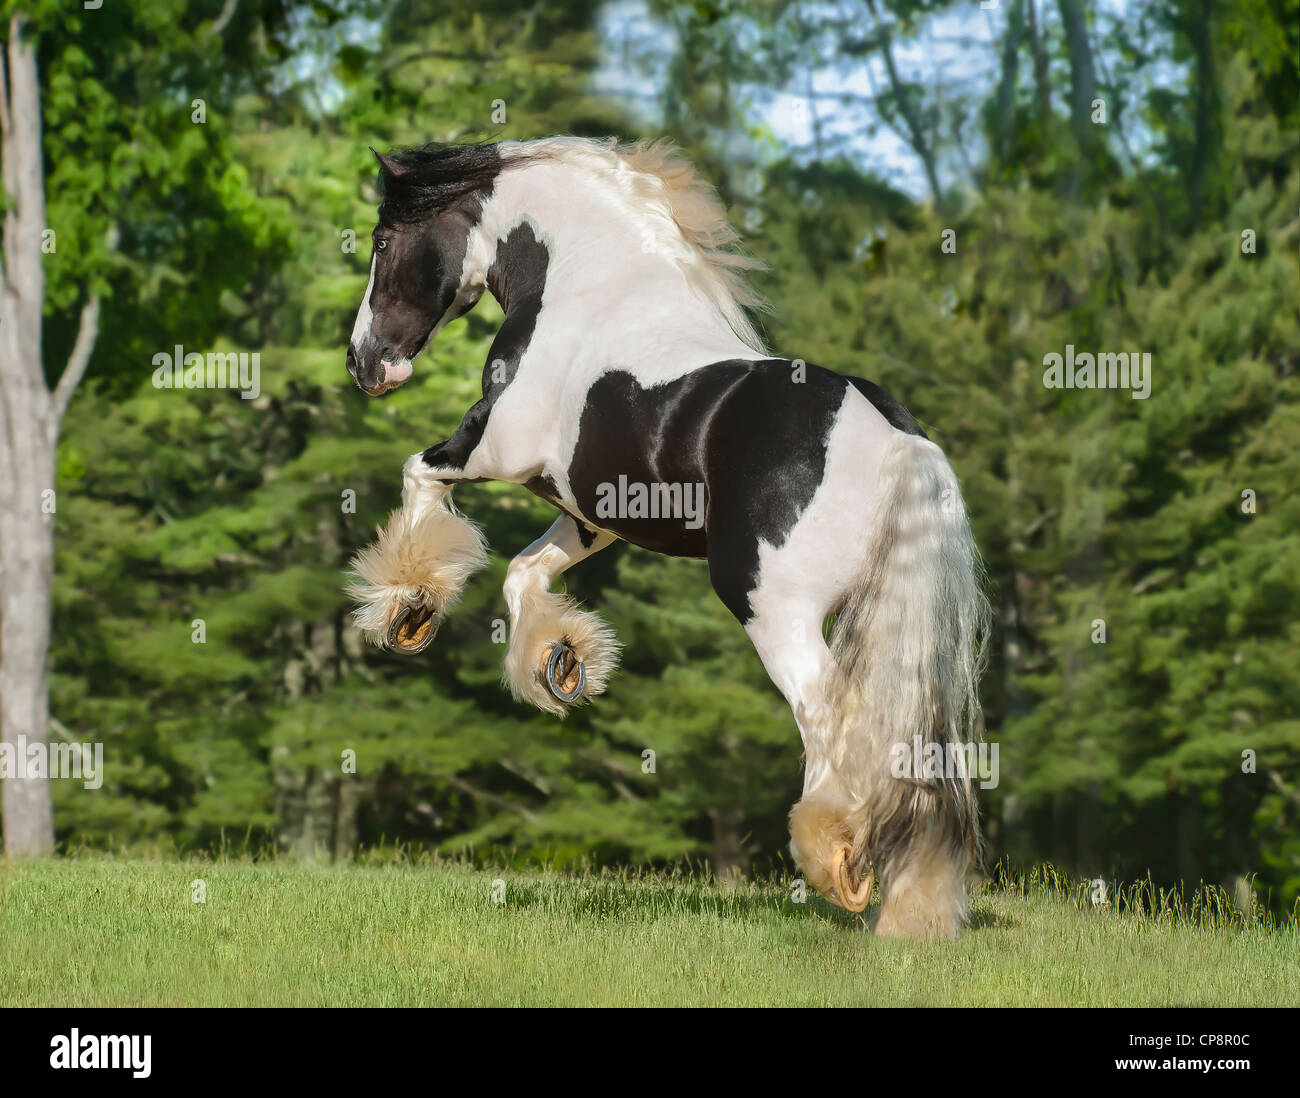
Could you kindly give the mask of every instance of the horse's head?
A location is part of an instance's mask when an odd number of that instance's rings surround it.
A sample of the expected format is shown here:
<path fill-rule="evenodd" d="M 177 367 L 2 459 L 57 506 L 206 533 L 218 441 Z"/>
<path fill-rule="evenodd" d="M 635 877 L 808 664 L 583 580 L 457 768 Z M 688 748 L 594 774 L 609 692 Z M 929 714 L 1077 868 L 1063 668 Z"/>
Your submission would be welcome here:
<path fill-rule="evenodd" d="M 467 149 L 449 148 L 414 150 L 392 156 L 375 155 L 380 165 L 380 182 L 384 197 L 372 238 L 373 246 L 369 281 L 355 323 L 347 355 L 347 369 L 363 392 L 375 397 L 400 385 L 411 377 L 413 360 L 442 326 L 471 309 L 483 292 L 485 273 L 465 261 L 469 237 L 480 216 L 483 196 L 490 191 L 500 157 L 492 147 Z"/>

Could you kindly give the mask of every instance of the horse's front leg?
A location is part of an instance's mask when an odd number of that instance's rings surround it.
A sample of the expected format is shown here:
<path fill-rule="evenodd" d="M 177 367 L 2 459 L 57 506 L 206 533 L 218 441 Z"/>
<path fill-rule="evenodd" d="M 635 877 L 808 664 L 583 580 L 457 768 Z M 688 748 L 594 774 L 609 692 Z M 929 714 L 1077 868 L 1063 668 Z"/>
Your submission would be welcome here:
<path fill-rule="evenodd" d="M 617 662 L 618 644 L 611 630 L 598 615 L 579 609 L 569 596 L 550 592 L 551 583 L 565 570 L 610 544 L 615 536 L 591 528 L 564 514 L 539 538 L 510 562 L 504 590 L 512 623 L 503 679 L 517 699 L 531 702 L 543 710 L 562 716 L 570 705 L 603 692 Z"/>
<path fill-rule="evenodd" d="M 486 562 L 486 546 L 480 529 L 452 508 L 449 496 L 456 480 L 494 479 L 487 470 L 475 471 L 474 452 L 482 433 L 487 410 L 475 404 L 451 439 L 409 458 L 403 469 L 403 505 L 392 513 L 386 526 L 379 530 L 376 542 L 356 555 L 351 564 L 356 578 L 347 591 L 359 604 L 352 619 L 373 644 L 407 654 L 421 652 L 432 642 L 444 613 L 458 597 L 467 579 Z"/>

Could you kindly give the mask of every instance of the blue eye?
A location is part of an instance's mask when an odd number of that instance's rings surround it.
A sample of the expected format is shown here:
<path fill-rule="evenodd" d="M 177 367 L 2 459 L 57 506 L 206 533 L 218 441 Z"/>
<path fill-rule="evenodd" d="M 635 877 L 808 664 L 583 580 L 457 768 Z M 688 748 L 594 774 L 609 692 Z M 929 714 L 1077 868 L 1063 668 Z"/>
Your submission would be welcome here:
<path fill-rule="evenodd" d="M 380 238 L 376 243 L 376 249 L 381 252 L 385 251 L 388 244 L 388 240 Z"/>

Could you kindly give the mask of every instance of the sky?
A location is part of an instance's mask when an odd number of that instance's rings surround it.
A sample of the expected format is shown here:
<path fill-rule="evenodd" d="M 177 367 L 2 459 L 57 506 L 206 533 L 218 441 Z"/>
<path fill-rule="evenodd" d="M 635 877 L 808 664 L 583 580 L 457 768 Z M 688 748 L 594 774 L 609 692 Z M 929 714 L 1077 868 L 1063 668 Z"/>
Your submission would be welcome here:
<path fill-rule="evenodd" d="M 814 156 L 814 116 L 829 146 L 837 146 L 857 164 L 917 198 L 928 197 L 928 185 L 920 160 L 905 139 L 882 118 L 868 100 L 890 83 L 878 51 L 868 58 L 845 62 L 809 60 L 784 90 L 742 86 L 736 89 L 744 98 L 749 123 L 774 135 L 767 154 L 782 155 L 791 147 L 802 160 Z M 998 45 L 1006 26 L 1005 0 L 966 0 L 925 19 L 915 36 L 899 35 L 894 40 L 894 60 L 902 78 L 939 91 L 942 101 L 952 103 L 954 89 L 968 97 L 971 110 L 991 96 L 999 68 Z M 621 100 L 631 121 L 652 132 L 662 129 L 658 97 L 676 47 L 674 30 L 651 13 L 648 0 L 608 0 L 600 5 L 596 29 L 606 57 L 595 75 L 592 90 Z M 380 33 L 376 22 L 352 17 L 323 38 L 313 35 L 311 8 L 299 10 L 303 47 L 290 64 L 290 73 L 313 87 L 319 108 L 328 113 L 345 94 L 333 76 L 330 44 L 370 45 Z M 956 124 L 967 162 L 978 165 L 985 156 L 981 131 L 969 112 Z M 969 177 L 969 169 L 948 140 L 939 175 L 946 184 Z M 1133 16 L 1128 0 L 1098 0 L 1093 9 L 1099 21 Z M 1147 144 L 1139 119 L 1127 119 L 1124 128 L 1132 146 L 1140 152 Z M 1058 58 L 1051 73 L 1055 94 L 1063 101 L 1069 74 Z M 1175 84 L 1185 79 L 1185 73 L 1173 69 L 1145 74 L 1151 84 Z M 1055 4 L 1038 0 L 1039 19 L 1048 26 L 1057 20 Z M 746 22 L 733 16 L 734 45 L 745 50 Z M 862 0 L 826 0 L 826 7 L 865 11 Z M 834 97 L 842 92 L 868 99 L 841 104 Z M 1111 68 L 1116 59 L 1102 50 L 1099 68 Z"/>
<path fill-rule="evenodd" d="M 922 165 L 905 140 L 875 117 L 867 119 L 876 132 L 863 132 L 860 104 L 840 105 L 822 96 L 844 92 L 872 97 L 875 89 L 889 86 L 883 62 L 877 57 L 848 67 L 812 65 L 796 78 L 800 86 L 771 95 L 751 90 L 755 120 L 770 128 L 779 139 L 812 155 L 815 110 L 825 135 L 846 137 L 850 155 L 908 193 L 922 197 L 928 190 Z M 974 3 L 941 13 L 926 21 L 916 39 L 897 39 L 894 50 L 896 65 L 903 78 L 948 86 L 961 81 L 982 100 L 992 88 L 996 42 L 1004 27 L 1002 11 L 985 11 Z M 637 93 L 651 74 L 659 84 L 664 65 L 654 65 L 654 52 L 665 58 L 674 50 L 674 32 L 651 16 L 646 0 L 612 0 L 602 9 L 598 29 L 609 56 L 596 78 L 596 90 L 626 99 L 635 116 L 653 124 L 658 116 Z M 639 71 L 629 66 L 634 57 L 633 42 L 644 54 L 649 46 L 652 62 Z M 817 99 L 808 99 L 808 82 Z"/>
<path fill-rule="evenodd" d="M 873 99 L 877 89 L 889 88 L 888 74 L 878 52 L 867 59 L 837 64 L 812 60 L 784 90 L 749 89 L 751 118 L 805 158 L 813 156 L 814 110 L 826 137 L 842 139 L 844 150 L 855 162 L 917 198 L 929 196 L 923 165 L 906 140 L 883 120 L 869 103 L 841 104 L 825 97 L 845 92 Z M 925 19 L 916 35 L 895 37 L 894 61 L 902 79 L 940 90 L 946 102 L 957 88 L 975 104 L 984 103 L 993 92 L 999 69 L 999 43 L 1006 29 L 1006 10 L 998 0 L 969 0 Z M 611 0 L 602 6 L 597 27 L 608 57 L 595 78 L 596 90 L 623 99 L 633 118 L 652 128 L 660 120 L 657 109 L 644 93 L 646 86 L 660 86 L 675 45 L 675 32 L 652 15 L 646 0 Z M 959 132 L 969 162 L 979 164 L 986 153 L 975 118 L 966 116 Z M 1100 21 L 1132 16 L 1128 0 L 1100 0 L 1093 8 Z M 1060 59 L 1051 70 L 1052 83 L 1062 110 L 1069 72 Z M 939 167 L 944 181 L 970 176 L 957 153 Z M 1136 149 L 1146 144 L 1138 120 L 1128 119 L 1125 130 Z M 1039 17 L 1045 26 L 1057 23 L 1055 4 L 1039 0 Z M 1174 83 L 1186 78 L 1182 72 L 1167 71 L 1150 74 L 1151 83 Z M 827 0 L 827 7 L 864 12 L 862 0 Z M 1116 59 L 1104 49 L 1099 55 L 1103 67 L 1110 69 Z M 1028 68 L 1022 63 L 1022 81 Z M 817 99 L 807 97 L 810 87 Z"/>

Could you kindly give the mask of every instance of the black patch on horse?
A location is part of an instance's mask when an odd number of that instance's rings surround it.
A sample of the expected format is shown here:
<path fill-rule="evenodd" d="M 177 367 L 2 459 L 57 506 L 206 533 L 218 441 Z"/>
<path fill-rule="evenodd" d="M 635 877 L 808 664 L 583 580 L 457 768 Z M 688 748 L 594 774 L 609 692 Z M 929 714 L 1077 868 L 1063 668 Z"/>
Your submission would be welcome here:
<path fill-rule="evenodd" d="M 596 541 L 597 531 L 577 517 L 561 499 L 558 487 L 553 478 L 546 474 L 539 474 L 524 483 L 524 487 L 571 518 L 575 525 L 580 542 L 584 548 L 589 548 Z"/>
<path fill-rule="evenodd" d="M 849 386 L 845 377 L 808 365 L 802 383 L 794 382 L 790 360 L 759 360 L 729 360 L 711 364 L 672 381 L 644 388 L 631 373 L 615 370 L 600 376 L 588 391 L 569 475 L 570 487 L 583 514 L 631 543 L 669 555 L 708 558 L 712 582 L 721 600 L 743 624 L 753 617 L 748 595 L 757 586 L 760 540 L 780 547 L 824 480 L 827 439 Z M 698 530 L 687 527 L 684 517 L 634 518 L 602 515 L 596 505 L 621 474 L 639 484 L 704 485 L 704 523 Z"/>
<path fill-rule="evenodd" d="M 542 303 L 550 257 L 549 248 L 537 238 L 532 224 L 525 223 L 514 227 L 503 240 L 498 241 L 495 259 L 486 276 L 487 286 L 504 310 L 505 317 L 492 344 L 483 379 L 484 397 L 495 399 L 517 374 L 519 364 L 532 338 Z"/>
<path fill-rule="evenodd" d="M 919 436 L 928 440 L 928 436 L 915 419 L 902 404 L 880 387 L 872 382 L 853 376 L 849 376 L 845 379 L 868 399 L 892 426 L 905 433 Z"/>
<path fill-rule="evenodd" d="M 524 483 L 525 488 L 552 505 L 558 505 L 559 497 L 558 487 L 553 478 L 545 474 L 539 474 Z"/>
<path fill-rule="evenodd" d="M 463 468 L 482 438 L 492 407 L 518 372 L 519 364 L 532 338 L 541 306 L 550 259 L 549 249 L 537 238 L 531 225 L 523 224 L 511 230 L 506 238 L 498 242 L 497 256 L 487 275 L 488 285 L 507 314 L 491 347 L 482 375 L 482 398 L 468 411 L 454 434 L 442 443 L 423 452 L 423 460 L 431 467 Z M 463 264 L 464 246 L 462 241 L 460 253 Z"/>
<path fill-rule="evenodd" d="M 478 445 L 486 428 L 492 404 L 486 400 L 479 400 L 468 410 L 454 433 L 446 440 L 422 452 L 422 461 L 432 468 L 446 468 L 459 469 L 463 468 Z M 464 477 L 447 483 L 465 483 Z"/>

